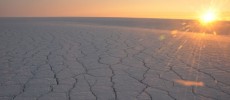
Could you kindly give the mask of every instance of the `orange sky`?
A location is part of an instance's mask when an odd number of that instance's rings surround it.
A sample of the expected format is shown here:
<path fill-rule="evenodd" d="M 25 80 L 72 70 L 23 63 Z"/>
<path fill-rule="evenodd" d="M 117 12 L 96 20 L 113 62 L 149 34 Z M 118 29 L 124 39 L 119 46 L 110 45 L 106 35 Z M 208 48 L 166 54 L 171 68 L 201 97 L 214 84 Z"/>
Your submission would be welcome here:
<path fill-rule="evenodd" d="M 222 15 L 222 19 L 226 19 L 230 14 L 230 8 L 230 4 L 229 0 L 0 0 L 0 17 L 80 17 L 136 17 L 159 18 L 196 18 L 202 11 L 211 7 L 217 9 Z"/>

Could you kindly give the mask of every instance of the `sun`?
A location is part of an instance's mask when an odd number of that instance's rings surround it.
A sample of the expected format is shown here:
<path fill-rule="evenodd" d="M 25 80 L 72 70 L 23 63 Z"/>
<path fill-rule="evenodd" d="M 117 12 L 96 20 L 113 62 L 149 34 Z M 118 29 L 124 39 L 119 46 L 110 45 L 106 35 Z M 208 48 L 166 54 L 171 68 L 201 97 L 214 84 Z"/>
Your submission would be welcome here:
<path fill-rule="evenodd" d="M 210 10 L 209 10 L 204 13 L 203 14 L 202 16 L 201 14 L 200 21 L 203 25 L 204 24 L 208 24 L 213 22 L 217 20 L 217 15 L 214 11 Z"/>

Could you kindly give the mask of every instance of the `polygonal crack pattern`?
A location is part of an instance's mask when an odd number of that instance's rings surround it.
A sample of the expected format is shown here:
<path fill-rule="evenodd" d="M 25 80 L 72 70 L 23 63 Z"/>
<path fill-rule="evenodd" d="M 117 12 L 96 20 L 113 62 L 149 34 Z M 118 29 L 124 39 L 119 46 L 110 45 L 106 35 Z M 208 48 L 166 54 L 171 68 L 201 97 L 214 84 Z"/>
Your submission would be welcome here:
<path fill-rule="evenodd" d="M 169 30 L 165 32 L 155 30 L 147 29 L 92 25 L 83 25 L 76 23 L 64 23 L 52 21 L 48 22 L 37 22 L 32 20 L 25 23 L 15 21 L 11 21 L 0 23 L 0 99 L 3 100 L 229 100 L 230 98 L 230 37 L 212 36 L 199 36 L 191 34 L 179 33 L 171 35 Z"/>

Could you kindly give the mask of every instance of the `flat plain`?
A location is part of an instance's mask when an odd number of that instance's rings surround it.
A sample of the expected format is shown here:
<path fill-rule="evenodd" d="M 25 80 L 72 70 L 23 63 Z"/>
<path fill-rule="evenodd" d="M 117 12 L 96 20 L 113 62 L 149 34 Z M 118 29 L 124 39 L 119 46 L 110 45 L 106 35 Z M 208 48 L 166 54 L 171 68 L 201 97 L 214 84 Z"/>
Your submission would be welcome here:
<path fill-rule="evenodd" d="M 105 18 L 0 18 L 0 100 L 230 100 L 230 37 L 228 34 L 230 30 L 226 28 L 221 34 L 208 34 L 188 31 L 190 28 L 187 22 L 182 20 L 139 19 Z"/>

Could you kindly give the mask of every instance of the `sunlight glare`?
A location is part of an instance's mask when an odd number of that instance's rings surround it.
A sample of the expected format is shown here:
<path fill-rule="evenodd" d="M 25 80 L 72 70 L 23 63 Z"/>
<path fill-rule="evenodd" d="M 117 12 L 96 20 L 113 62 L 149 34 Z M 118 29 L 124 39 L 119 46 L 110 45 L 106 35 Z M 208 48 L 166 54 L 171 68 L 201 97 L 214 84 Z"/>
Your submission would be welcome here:
<path fill-rule="evenodd" d="M 180 80 L 176 80 L 175 82 L 184 86 L 200 86 L 200 87 L 204 86 L 204 83 L 202 82 L 192 81 Z"/>
<path fill-rule="evenodd" d="M 215 12 L 216 11 L 210 10 L 207 11 L 201 16 L 200 21 L 203 23 L 201 24 L 206 24 L 214 22 L 216 19 L 217 21 L 217 16 Z"/>

